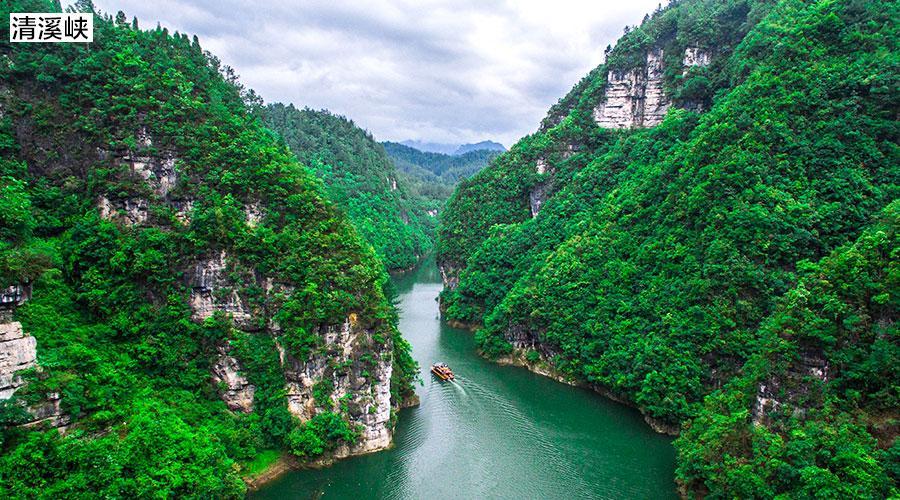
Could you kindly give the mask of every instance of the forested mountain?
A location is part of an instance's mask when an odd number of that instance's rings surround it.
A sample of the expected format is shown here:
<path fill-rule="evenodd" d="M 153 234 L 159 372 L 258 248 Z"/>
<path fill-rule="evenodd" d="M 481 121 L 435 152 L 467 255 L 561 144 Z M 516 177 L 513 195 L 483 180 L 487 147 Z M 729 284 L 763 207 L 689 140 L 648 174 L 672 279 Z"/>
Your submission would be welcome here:
<path fill-rule="evenodd" d="M 506 148 L 502 144 L 492 141 L 480 141 L 482 142 L 464 144 L 460 145 L 453 153 L 455 155 L 463 155 L 470 152 L 482 150 L 484 151 L 505 152 Z"/>
<path fill-rule="evenodd" d="M 414 190 L 422 196 L 434 201 L 438 209 L 452 192 L 454 188 L 459 181 L 476 173 L 486 166 L 499 153 L 495 150 L 483 149 L 477 149 L 454 155 L 423 151 L 398 143 L 384 141 L 383 145 L 385 150 L 399 170 L 405 174 Z"/>
<path fill-rule="evenodd" d="M 0 35 L 0 278 L 0 448 L 0 496 L 5 498 L 132 497 L 241 497 L 246 490 L 240 476 L 259 468 L 263 450 L 289 450 L 302 460 L 350 455 L 385 448 L 390 444 L 394 411 L 410 393 L 416 368 L 396 327 L 397 315 L 382 291 L 387 277 L 380 260 L 341 211 L 330 201 L 323 185 L 251 111 L 259 100 L 194 39 L 159 28 L 142 31 L 122 14 L 115 18 L 95 16 L 93 44 L 9 43 Z M 11 12 L 54 12 L 60 5 L 52 0 L 19 0 L 0 4 L 2 20 Z M 354 129 L 330 130 L 330 139 L 357 142 Z"/>
<path fill-rule="evenodd" d="M 524 138 L 475 176 L 463 181 L 448 203 L 439 227 L 438 259 L 446 285 L 441 304 L 448 319 L 482 325 L 476 336 L 483 352 L 583 383 L 639 407 L 657 429 L 678 433 L 678 480 L 684 494 L 718 497 L 884 497 L 897 495 L 900 420 L 897 257 L 898 138 L 898 3 L 885 1 L 681 0 L 647 17 L 607 51 L 607 59 L 552 108 L 536 133 Z"/>
<path fill-rule="evenodd" d="M 398 143 L 404 146 L 416 149 L 423 152 L 439 153 L 449 155 L 460 155 L 471 151 L 482 150 L 498 151 L 502 152 L 507 150 L 503 145 L 496 142 L 487 140 L 476 143 L 455 144 L 445 143 L 426 142 L 415 140 L 405 140 Z"/>
<path fill-rule="evenodd" d="M 275 103 L 263 108 L 264 121 L 267 126 L 280 134 L 302 163 L 312 168 L 325 183 L 330 199 L 345 210 L 362 236 L 372 244 L 389 269 L 407 268 L 415 264 L 431 247 L 436 219 L 426 211 L 434 208 L 408 186 L 406 179 L 397 175 L 396 169 L 382 146 L 350 120 L 330 113 Z"/>

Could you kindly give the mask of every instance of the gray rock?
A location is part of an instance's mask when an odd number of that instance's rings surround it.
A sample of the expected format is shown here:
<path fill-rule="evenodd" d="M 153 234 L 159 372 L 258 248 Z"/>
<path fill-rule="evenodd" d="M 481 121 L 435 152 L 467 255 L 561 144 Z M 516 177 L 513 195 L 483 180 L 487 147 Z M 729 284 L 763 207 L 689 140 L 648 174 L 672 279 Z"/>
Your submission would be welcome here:
<path fill-rule="evenodd" d="M 227 273 L 227 254 L 224 250 L 213 257 L 197 262 L 190 276 L 191 293 L 190 302 L 193 318 L 200 321 L 210 317 L 218 310 L 228 314 L 239 328 L 253 329 L 251 312 L 228 278 Z"/>
<path fill-rule="evenodd" d="M 663 91 L 663 50 L 653 49 L 647 53 L 645 67 L 628 70 L 613 70 L 609 71 L 603 99 L 594 111 L 594 119 L 601 128 L 626 128 L 655 126 L 662 121 L 670 105 L 670 101 Z"/>
<path fill-rule="evenodd" d="M 684 67 L 683 74 L 686 74 L 691 67 L 703 67 L 708 66 L 711 61 L 711 55 L 709 52 L 697 47 L 689 47 L 685 49 L 685 53 L 683 59 L 683 65 Z"/>
<path fill-rule="evenodd" d="M 222 385 L 224 390 L 221 394 L 222 399 L 231 410 L 246 413 L 252 413 L 254 397 L 256 389 L 242 373 L 242 367 L 238 359 L 230 355 L 227 347 L 221 345 L 218 349 L 219 355 L 212 368 L 212 380 L 217 386 Z"/>
<path fill-rule="evenodd" d="M 0 323 L 0 400 L 8 399 L 25 383 L 16 372 L 34 367 L 36 359 L 36 338 L 24 334 L 20 322 Z"/>

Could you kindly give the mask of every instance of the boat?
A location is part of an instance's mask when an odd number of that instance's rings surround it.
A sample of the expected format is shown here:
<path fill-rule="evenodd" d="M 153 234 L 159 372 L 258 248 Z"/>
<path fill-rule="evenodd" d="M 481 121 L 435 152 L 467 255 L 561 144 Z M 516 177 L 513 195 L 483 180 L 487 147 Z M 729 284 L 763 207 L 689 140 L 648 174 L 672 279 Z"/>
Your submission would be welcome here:
<path fill-rule="evenodd" d="M 454 375 L 452 371 L 449 366 L 445 363 L 440 362 L 431 365 L 431 372 L 442 380 L 445 381 L 450 380 L 454 380 Z"/>

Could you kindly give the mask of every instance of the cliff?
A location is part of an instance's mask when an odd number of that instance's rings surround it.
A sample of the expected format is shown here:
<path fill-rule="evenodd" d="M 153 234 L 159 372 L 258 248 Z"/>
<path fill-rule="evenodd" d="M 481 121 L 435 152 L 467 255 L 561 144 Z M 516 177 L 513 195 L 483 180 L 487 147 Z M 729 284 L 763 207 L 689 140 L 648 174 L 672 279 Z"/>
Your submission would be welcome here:
<path fill-rule="evenodd" d="M 382 262 L 316 177 L 257 117 L 256 101 L 197 40 L 160 28 L 143 32 L 133 23 L 96 16 L 93 44 L 0 44 L 0 186 L 3 216 L 0 273 L 5 288 L 32 291 L 29 301 L 7 293 L 0 323 L 0 495 L 39 496 L 49 491 L 119 497 L 148 495 L 241 497 L 246 489 L 239 475 L 263 449 L 285 449 L 303 462 L 370 452 L 390 446 L 394 411 L 410 397 L 417 368 L 396 326 L 397 317 L 383 290 L 387 277 Z M 53 2 L 29 2 L 0 6 L 0 11 L 54 11 Z"/>
<path fill-rule="evenodd" d="M 36 338 L 25 333 L 20 322 L 13 320 L 14 310 L 28 300 L 30 295 L 30 287 L 13 285 L 6 289 L 0 297 L 0 403 L 10 399 L 17 391 L 27 385 L 21 374 L 27 370 L 37 369 L 37 343 Z M 45 392 L 37 394 L 35 399 L 30 402 L 23 400 L 17 405 L 24 411 L 23 416 L 15 423 L 24 427 L 55 428 L 64 433 L 71 418 L 62 412 L 59 392 Z"/>
<path fill-rule="evenodd" d="M 778 343 L 765 327 L 809 267 L 850 244 L 879 222 L 897 192 L 894 111 L 886 90 L 895 77 L 886 65 L 897 39 L 896 8 L 885 2 L 782 2 L 685 0 L 655 12 L 607 51 L 607 58 L 552 107 L 537 132 L 522 139 L 474 177 L 459 184 L 442 216 L 437 255 L 444 281 L 441 310 L 449 321 L 484 325 L 475 336 L 486 357 L 523 363 L 559 379 L 582 384 L 638 407 L 657 429 L 682 429 L 678 475 L 685 495 L 761 497 L 810 494 L 827 476 L 840 494 L 886 495 L 896 480 L 891 474 L 896 416 L 882 390 L 897 379 L 886 371 L 897 349 L 892 341 L 873 340 L 893 329 L 891 319 L 873 323 L 861 297 L 846 317 L 791 316 Z M 853 475 L 853 466 L 824 458 L 839 445 L 824 436 L 843 431 L 855 464 L 866 464 L 867 477 Z M 835 352 L 833 329 L 850 316 L 866 333 L 843 336 L 845 351 Z M 824 451 L 813 460 L 768 448 L 767 442 Z M 842 385 L 862 372 L 877 374 L 871 386 L 843 393 Z M 791 337 L 808 320 L 819 333 L 801 342 Z M 774 456 L 785 464 L 781 475 L 757 466 Z M 882 282 L 846 279 L 864 291 Z M 756 371 L 765 359 L 778 369 Z"/>

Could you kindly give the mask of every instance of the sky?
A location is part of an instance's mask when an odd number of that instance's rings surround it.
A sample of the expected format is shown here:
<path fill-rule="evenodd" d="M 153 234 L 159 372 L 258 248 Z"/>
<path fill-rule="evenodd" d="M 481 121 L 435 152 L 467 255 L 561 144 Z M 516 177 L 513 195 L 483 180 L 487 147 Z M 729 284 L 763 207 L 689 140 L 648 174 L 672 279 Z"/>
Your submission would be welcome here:
<path fill-rule="evenodd" d="M 294 103 L 296 107 L 325 108 L 349 118 L 381 140 L 419 140 L 431 142 L 459 143 L 495 140 L 509 147 L 519 138 L 535 131 L 547 110 L 591 69 L 602 62 L 605 47 L 621 36 L 624 26 L 639 24 L 645 14 L 654 10 L 661 0 L 532 0 L 509 1 L 473 0 L 300 0 L 275 2 L 228 0 L 93 0 L 97 9 L 114 15 L 119 10 L 138 18 L 141 29 L 154 28 L 158 22 L 172 30 L 199 36 L 201 46 L 235 69 L 244 85 L 254 89 L 268 102 Z"/>

